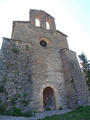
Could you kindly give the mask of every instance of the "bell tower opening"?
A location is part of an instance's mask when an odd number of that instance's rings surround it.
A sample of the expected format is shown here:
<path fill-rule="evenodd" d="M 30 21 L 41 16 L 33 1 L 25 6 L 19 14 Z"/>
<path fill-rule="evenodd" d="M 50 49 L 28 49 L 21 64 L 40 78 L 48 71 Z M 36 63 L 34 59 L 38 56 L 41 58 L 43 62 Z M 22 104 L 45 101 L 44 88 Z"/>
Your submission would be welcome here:
<path fill-rule="evenodd" d="M 31 9 L 30 12 L 30 25 L 36 27 L 40 27 L 41 29 L 45 29 L 49 30 L 56 31 L 56 28 L 55 21 L 54 17 L 45 12 L 41 10 L 39 10 Z"/>
<path fill-rule="evenodd" d="M 37 27 L 40 27 L 40 20 L 36 18 L 35 21 Z"/>
<path fill-rule="evenodd" d="M 52 110 L 56 109 L 55 101 L 55 97 L 53 89 L 50 87 L 46 87 L 43 92 L 43 105 L 45 110 L 48 109 Z"/>

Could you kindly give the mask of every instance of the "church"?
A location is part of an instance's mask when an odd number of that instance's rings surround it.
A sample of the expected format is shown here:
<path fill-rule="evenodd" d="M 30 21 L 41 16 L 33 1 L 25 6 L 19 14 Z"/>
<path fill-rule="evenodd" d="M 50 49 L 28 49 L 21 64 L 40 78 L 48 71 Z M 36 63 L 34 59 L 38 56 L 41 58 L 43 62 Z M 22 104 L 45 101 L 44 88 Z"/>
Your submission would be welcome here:
<path fill-rule="evenodd" d="M 2 99 L 2 103 L 4 103 L 7 107 L 7 109 L 12 108 L 12 106 L 15 106 L 22 109 L 22 110 L 29 111 L 35 109 L 38 111 L 44 111 L 48 109 L 53 110 L 69 108 L 75 108 L 79 106 L 84 105 L 88 102 L 88 89 L 81 71 L 77 58 L 76 54 L 74 51 L 70 50 L 68 44 L 67 39 L 67 35 L 57 30 L 56 29 L 55 21 L 54 17 L 47 13 L 41 10 L 39 10 L 31 9 L 29 14 L 30 20 L 28 21 L 15 21 L 13 22 L 12 33 L 11 38 L 3 38 L 2 49 L 1 47 L 0 56 L 0 99 Z"/>

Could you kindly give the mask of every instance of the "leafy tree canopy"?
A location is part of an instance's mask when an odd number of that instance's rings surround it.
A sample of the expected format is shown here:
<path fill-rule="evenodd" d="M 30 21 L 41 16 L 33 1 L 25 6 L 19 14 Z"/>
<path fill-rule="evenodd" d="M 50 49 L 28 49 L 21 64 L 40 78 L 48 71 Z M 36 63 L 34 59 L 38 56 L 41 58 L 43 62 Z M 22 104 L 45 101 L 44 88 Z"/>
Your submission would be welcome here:
<path fill-rule="evenodd" d="M 81 53 L 79 56 L 80 60 L 81 68 L 82 66 L 82 71 L 86 79 L 86 82 L 88 86 L 89 91 L 90 89 L 90 59 L 89 61 L 84 53 Z"/>

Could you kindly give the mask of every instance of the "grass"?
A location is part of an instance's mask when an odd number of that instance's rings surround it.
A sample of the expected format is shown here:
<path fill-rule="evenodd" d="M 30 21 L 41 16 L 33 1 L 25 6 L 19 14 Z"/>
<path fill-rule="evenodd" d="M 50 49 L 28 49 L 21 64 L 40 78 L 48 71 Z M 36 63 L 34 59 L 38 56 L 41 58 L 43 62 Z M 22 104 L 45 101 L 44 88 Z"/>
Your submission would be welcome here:
<path fill-rule="evenodd" d="M 75 110 L 71 111 L 73 112 L 66 113 L 62 115 L 55 115 L 50 117 L 46 117 L 46 118 L 42 120 L 90 120 L 90 106 L 85 106 L 87 107 L 79 107 Z"/>

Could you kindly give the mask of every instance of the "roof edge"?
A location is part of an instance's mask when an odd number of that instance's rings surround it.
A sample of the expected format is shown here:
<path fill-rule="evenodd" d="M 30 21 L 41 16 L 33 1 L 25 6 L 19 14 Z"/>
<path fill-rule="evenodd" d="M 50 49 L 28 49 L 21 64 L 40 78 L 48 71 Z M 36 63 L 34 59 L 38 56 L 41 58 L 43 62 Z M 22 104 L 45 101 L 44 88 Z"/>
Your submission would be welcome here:
<path fill-rule="evenodd" d="M 65 34 L 58 30 L 55 31 L 61 34 L 66 37 L 67 37 L 69 36 Z"/>

